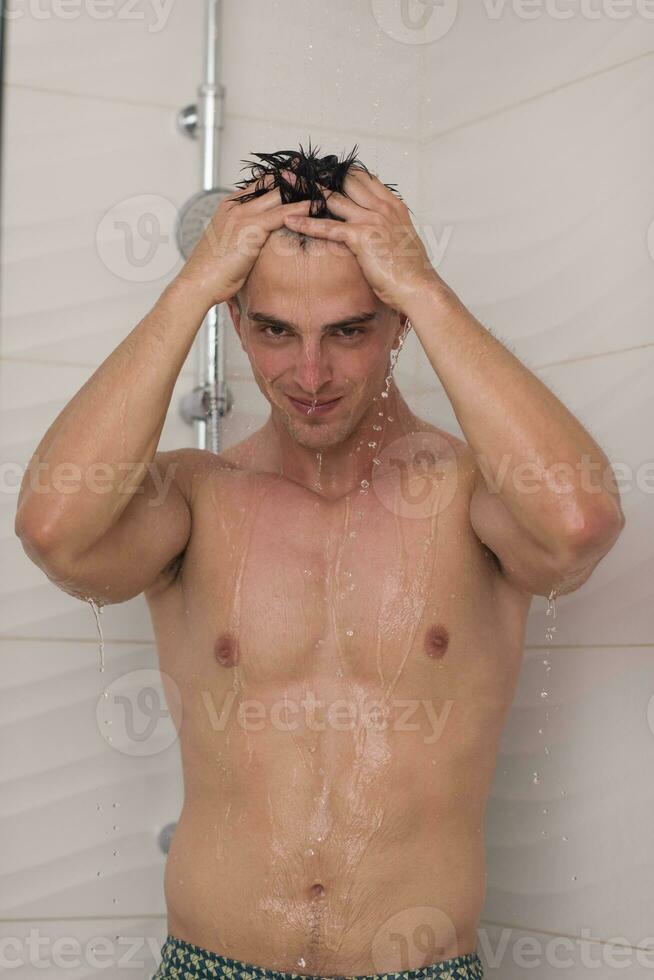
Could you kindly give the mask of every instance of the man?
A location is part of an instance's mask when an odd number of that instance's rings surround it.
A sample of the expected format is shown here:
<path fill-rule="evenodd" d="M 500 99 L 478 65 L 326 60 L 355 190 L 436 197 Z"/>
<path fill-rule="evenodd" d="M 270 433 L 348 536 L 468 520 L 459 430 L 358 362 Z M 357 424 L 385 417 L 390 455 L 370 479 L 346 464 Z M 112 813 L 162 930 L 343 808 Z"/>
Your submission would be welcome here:
<path fill-rule="evenodd" d="M 265 156 L 268 165 L 220 205 L 200 244 L 155 305 L 72 399 L 37 446 L 21 488 L 15 527 L 28 554 L 63 590 L 99 603 L 122 602 L 145 591 L 169 696 L 178 696 L 185 800 L 165 869 L 168 930 L 159 976 L 264 975 L 265 970 L 330 977 L 398 973 L 406 977 L 482 977 L 476 934 L 486 886 L 483 823 L 499 740 L 520 671 L 526 615 L 534 593 L 552 598 L 580 587 L 617 538 L 624 521 L 607 458 L 557 398 L 478 322 L 432 267 L 403 202 L 354 158 L 319 157 L 301 150 Z M 260 430 L 218 456 L 199 450 L 156 451 L 174 384 L 207 310 L 225 301 L 259 387 L 272 409 Z M 413 328 L 454 407 L 465 441 L 415 417 L 393 381 L 392 367 L 408 327 Z M 57 493 L 53 473 L 68 462 L 84 476 L 105 463 L 103 493 L 81 478 L 76 493 Z"/>

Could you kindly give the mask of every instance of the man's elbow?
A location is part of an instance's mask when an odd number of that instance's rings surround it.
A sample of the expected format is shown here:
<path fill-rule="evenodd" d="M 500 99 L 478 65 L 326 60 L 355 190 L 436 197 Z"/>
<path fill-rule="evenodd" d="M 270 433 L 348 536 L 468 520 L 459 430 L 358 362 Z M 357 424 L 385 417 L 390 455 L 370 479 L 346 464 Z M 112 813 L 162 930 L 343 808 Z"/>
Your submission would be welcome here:
<path fill-rule="evenodd" d="M 560 556 L 558 564 L 560 583 L 559 593 L 571 591 L 583 584 L 590 576 L 601 559 L 613 548 L 625 525 L 626 519 L 618 502 L 617 506 L 607 507 L 605 511 L 587 516 L 582 529 L 572 531 L 568 534 L 565 547 Z"/>

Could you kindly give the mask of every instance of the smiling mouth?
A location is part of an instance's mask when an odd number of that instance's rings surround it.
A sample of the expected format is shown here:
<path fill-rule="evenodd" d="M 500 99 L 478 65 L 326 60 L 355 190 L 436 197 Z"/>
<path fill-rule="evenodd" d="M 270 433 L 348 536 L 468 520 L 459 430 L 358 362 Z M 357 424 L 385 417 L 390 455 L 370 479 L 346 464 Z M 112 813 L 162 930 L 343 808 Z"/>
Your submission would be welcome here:
<path fill-rule="evenodd" d="M 318 415 L 323 414 L 331 409 L 341 400 L 341 396 L 335 399 L 320 403 L 306 402 L 298 400 L 291 396 L 287 396 L 293 405 L 304 414 Z"/>

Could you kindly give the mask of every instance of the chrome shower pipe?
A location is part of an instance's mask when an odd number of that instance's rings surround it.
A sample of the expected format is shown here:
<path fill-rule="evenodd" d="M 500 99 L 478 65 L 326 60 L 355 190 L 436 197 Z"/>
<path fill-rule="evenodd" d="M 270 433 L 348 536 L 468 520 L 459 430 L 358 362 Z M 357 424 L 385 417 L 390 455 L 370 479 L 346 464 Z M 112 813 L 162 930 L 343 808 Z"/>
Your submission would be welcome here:
<path fill-rule="evenodd" d="M 224 87 L 220 83 L 220 50 L 222 19 L 222 0 L 206 0 L 204 79 L 198 90 L 196 130 L 201 143 L 201 186 L 204 191 L 218 186 L 218 135 L 223 126 Z M 208 310 L 197 343 L 197 383 L 202 391 L 205 410 L 203 418 L 194 418 L 194 433 L 197 447 L 218 453 L 221 449 L 220 420 L 228 411 L 225 375 L 225 333 L 221 321 L 221 305 Z"/>

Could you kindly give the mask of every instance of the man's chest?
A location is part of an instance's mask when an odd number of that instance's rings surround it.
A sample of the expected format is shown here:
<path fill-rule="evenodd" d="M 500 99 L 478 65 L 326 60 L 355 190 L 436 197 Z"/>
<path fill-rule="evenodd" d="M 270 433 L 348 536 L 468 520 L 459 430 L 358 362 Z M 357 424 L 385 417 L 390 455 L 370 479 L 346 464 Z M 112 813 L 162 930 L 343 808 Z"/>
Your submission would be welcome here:
<path fill-rule="evenodd" d="M 438 669 L 453 677 L 490 669 L 491 646 L 501 641 L 501 614 L 495 602 L 496 567 L 470 527 L 464 499 L 451 500 L 445 509 L 408 517 L 371 490 L 328 504 L 301 488 L 263 483 L 242 493 L 206 494 L 195 509 L 192 537 L 178 584 L 151 604 L 161 652 L 166 659 L 165 642 L 170 632 L 191 644 L 186 660 L 201 672 L 224 672 L 238 666 L 240 681 L 255 688 L 307 677 L 346 677 L 382 688 L 430 683 Z"/>

